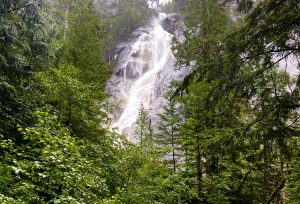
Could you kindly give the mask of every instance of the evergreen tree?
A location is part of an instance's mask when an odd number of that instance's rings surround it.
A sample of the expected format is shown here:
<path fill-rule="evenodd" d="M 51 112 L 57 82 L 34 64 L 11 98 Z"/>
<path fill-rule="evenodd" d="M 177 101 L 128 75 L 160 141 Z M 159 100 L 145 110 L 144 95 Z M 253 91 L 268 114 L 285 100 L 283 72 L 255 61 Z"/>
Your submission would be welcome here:
<path fill-rule="evenodd" d="M 31 72 L 47 68 L 49 55 L 52 54 L 48 46 L 50 41 L 45 24 L 41 9 L 43 1 L 8 1 L 6 0 L 1 2 L 0 9 L 0 94 L 0 121 L 1 125 L 0 129 L 0 133 L 14 137 L 17 133 L 16 128 L 16 123 L 26 124 L 30 124 L 34 119 L 31 107 L 35 104 L 31 101 L 27 100 L 26 95 L 30 93 L 32 84 L 31 79 Z"/>
<path fill-rule="evenodd" d="M 93 0 L 15 1 L 3 0 L 0 8 L 0 203 L 232 203 L 297 203 L 299 199 L 299 151 L 299 99 L 299 76 L 294 77 L 287 69 L 292 58 L 299 68 L 299 39 L 300 5 L 298 0 L 273 0 L 257 1 L 247 0 L 231 1 L 203 0 L 173 1 L 170 5 L 180 9 L 187 9 L 183 12 L 186 26 L 184 43 L 174 41 L 173 49 L 179 66 L 190 66 L 191 71 L 179 85 L 167 95 L 167 102 L 159 115 L 158 134 L 154 135 L 150 117 L 141 103 L 135 132 L 138 143 L 134 144 L 126 140 L 125 136 L 112 134 L 105 127 L 108 117 L 100 105 L 106 98 L 104 87 L 110 72 L 109 66 L 103 59 L 106 43 L 113 45 L 120 39 L 128 37 L 132 29 L 144 24 L 150 11 L 143 0 L 115 1 L 116 13 L 105 14 L 97 12 Z M 244 12 L 237 21 L 233 21 L 225 6 L 226 2 L 236 2 L 238 10 Z M 166 154 L 171 152 L 172 168 L 166 164 Z"/>
<path fill-rule="evenodd" d="M 89 0 L 81 0 L 79 1 L 72 2 L 67 18 L 67 27 L 65 41 L 64 50 L 62 58 L 62 63 L 71 64 L 78 68 L 80 72 L 81 81 L 85 83 L 93 83 L 95 87 L 95 94 L 99 89 L 98 93 L 103 93 L 105 83 L 108 78 L 110 74 L 109 68 L 106 62 L 102 59 L 103 55 L 103 44 L 104 36 L 103 25 L 100 18 L 100 14 L 96 12 L 93 5 L 93 1 Z"/>
<path fill-rule="evenodd" d="M 143 105 L 144 104 L 141 104 L 139 110 L 138 116 L 137 118 L 135 132 L 135 136 L 137 140 L 141 147 L 153 146 L 153 134 L 151 124 L 151 119 L 145 109 Z"/>
<path fill-rule="evenodd" d="M 172 168 L 175 173 L 178 166 L 178 161 L 180 157 L 181 142 L 182 142 L 180 138 L 180 129 L 182 121 L 181 122 L 182 117 L 180 115 L 180 110 L 178 106 L 179 105 L 175 100 L 170 97 L 166 96 L 166 100 L 170 100 L 163 106 L 163 110 L 162 113 L 158 114 L 159 120 L 157 126 L 158 131 L 159 131 L 155 136 L 155 144 L 162 147 L 166 147 L 170 148 L 171 155 L 172 159 L 171 158 Z"/>
<path fill-rule="evenodd" d="M 297 56 L 297 44 L 293 40 L 289 45 L 288 40 L 294 38 L 295 30 L 298 26 L 292 19 L 287 26 L 283 26 L 281 19 L 291 16 L 296 20 L 300 16 L 296 13 L 300 6 L 295 1 L 279 2 L 270 0 L 260 3 L 247 17 L 244 25 L 236 31 L 227 31 L 230 23 L 218 1 L 197 1 L 202 8 L 194 4 L 187 19 L 186 43 L 176 46 L 178 64 L 188 64 L 193 61 L 194 70 L 183 82 L 177 93 L 185 91 L 186 111 L 199 109 L 200 117 L 196 117 L 197 111 L 192 111 L 186 115 L 187 119 L 183 133 L 193 130 L 186 140 L 190 147 L 201 145 L 196 151 L 201 149 L 201 158 L 191 160 L 206 176 L 200 180 L 198 175 L 198 189 L 200 181 L 205 183 L 205 191 L 202 187 L 203 197 L 206 201 L 216 203 L 239 203 L 250 202 L 261 203 L 282 202 L 283 198 L 281 191 L 285 184 L 285 179 L 289 174 L 289 162 L 296 155 L 288 150 L 294 135 L 298 135 L 297 113 L 293 110 L 299 106 L 294 102 L 298 101 L 298 88 L 287 91 L 286 87 L 292 87 L 293 82 L 288 75 L 278 70 L 278 63 L 292 56 Z M 217 15 L 211 15 L 211 9 L 218 10 Z M 278 54 L 279 60 L 274 60 L 274 53 Z M 202 96 L 197 99 L 194 103 L 193 96 Z M 271 19 L 278 19 L 275 23 Z M 291 126 L 289 121 L 294 121 Z M 207 94 L 198 95 L 202 92 Z M 214 25 L 219 25 L 215 29 Z"/>

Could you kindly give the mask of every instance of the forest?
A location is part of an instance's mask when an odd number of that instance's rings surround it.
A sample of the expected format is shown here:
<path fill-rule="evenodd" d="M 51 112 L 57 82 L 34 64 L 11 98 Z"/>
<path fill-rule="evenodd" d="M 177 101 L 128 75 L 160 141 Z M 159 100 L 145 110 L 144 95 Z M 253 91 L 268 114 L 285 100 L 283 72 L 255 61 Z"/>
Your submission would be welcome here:
<path fill-rule="evenodd" d="M 170 1 L 148 0 L 0 0 L 0 203 L 7 204 L 59 204 L 95 203 L 112 204 L 224 204 L 300 204 L 300 80 L 300 0 L 176 0 Z M 134 132 L 135 142 L 130 141 L 126 135 L 112 130 L 112 115 L 116 115 L 119 104 L 111 101 L 111 95 L 107 90 L 107 83 L 114 72 L 116 64 L 115 47 L 129 38 L 134 30 L 147 24 L 152 16 L 159 16 L 158 12 L 175 13 L 181 17 L 175 28 L 183 28 L 180 38 L 172 37 L 171 48 L 175 61 L 174 71 L 186 68 L 190 71 L 180 80 L 172 80 L 163 96 L 165 102 L 157 116 L 158 120 L 155 124 L 143 103 L 139 108 Z M 149 7 L 148 3 L 155 3 L 156 7 Z"/>

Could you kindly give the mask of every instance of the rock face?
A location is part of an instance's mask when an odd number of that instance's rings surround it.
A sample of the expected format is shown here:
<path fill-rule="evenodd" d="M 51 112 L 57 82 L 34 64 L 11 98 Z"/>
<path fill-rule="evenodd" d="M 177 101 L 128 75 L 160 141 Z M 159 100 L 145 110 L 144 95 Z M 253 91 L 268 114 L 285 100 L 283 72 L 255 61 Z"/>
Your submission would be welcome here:
<path fill-rule="evenodd" d="M 161 24 L 164 29 L 165 30 L 170 33 L 173 34 L 175 34 L 175 32 L 182 23 L 182 19 L 181 15 L 177 14 L 178 13 L 175 13 L 167 15 L 167 17 L 163 20 Z"/>
<path fill-rule="evenodd" d="M 126 134 L 131 141 L 134 141 L 134 130 L 140 104 L 149 112 L 153 125 L 157 119 L 157 114 L 160 110 L 161 105 L 164 103 L 163 95 L 166 91 L 171 80 L 182 80 L 189 72 L 188 68 L 175 69 L 175 58 L 172 53 L 171 48 L 171 41 L 174 35 L 170 34 L 180 35 L 179 26 L 181 17 L 177 14 L 161 14 L 156 18 L 149 25 L 136 29 L 132 34 L 128 41 L 120 44 L 116 47 L 115 56 L 117 62 L 114 73 L 108 82 L 107 89 L 121 104 L 119 114 L 114 117 L 111 128 L 116 128 L 118 133 Z"/>
<path fill-rule="evenodd" d="M 139 77 L 141 73 L 146 72 L 149 68 L 149 64 L 146 60 L 142 60 L 150 57 L 151 53 L 150 48 L 144 47 L 140 49 L 138 46 L 143 46 L 138 41 L 148 41 L 149 35 L 151 28 L 149 27 L 142 27 L 135 29 L 127 42 L 117 45 L 115 53 L 115 59 L 117 59 L 117 63 L 114 74 L 121 77 L 125 77 L 127 79 L 135 79 Z"/>

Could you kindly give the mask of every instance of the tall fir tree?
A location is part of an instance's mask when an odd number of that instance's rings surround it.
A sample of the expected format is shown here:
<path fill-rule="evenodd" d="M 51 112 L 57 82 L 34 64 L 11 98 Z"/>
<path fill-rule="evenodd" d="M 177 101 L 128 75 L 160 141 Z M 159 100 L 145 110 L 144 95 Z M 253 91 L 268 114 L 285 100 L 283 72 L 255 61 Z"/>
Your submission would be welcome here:
<path fill-rule="evenodd" d="M 143 104 L 141 104 L 139 108 L 139 111 L 136 123 L 135 134 L 135 136 L 137 140 L 141 147 L 153 146 L 153 132 L 152 128 L 151 119 L 148 115 L 147 111 L 145 109 Z"/>
<path fill-rule="evenodd" d="M 154 140 L 155 144 L 161 147 L 166 147 L 170 149 L 170 153 L 166 156 L 171 156 L 171 163 L 173 171 L 176 172 L 181 155 L 181 146 L 182 142 L 180 132 L 180 128 L 182 124 L 182 118 L 180 110 L 179 104 L 175 99 L 171 97 L 171 93 L 167 93 L 169 94 L 166 94 L 165 98 L 167 102 L 166 103 L 162 108 L 163 108 L 162 112 L 158 115 L 159 119 L 156 126 L 158 133 L 154 135 L 156 136 Z"/>

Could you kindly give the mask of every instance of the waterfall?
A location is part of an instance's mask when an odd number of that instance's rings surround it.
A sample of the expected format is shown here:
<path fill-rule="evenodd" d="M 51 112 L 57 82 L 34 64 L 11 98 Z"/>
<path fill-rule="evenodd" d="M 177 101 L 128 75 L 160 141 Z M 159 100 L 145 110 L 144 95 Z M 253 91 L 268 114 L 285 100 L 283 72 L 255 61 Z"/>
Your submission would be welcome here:
<path fill-rule="evenodd" d="M 127 134 L 130 140 L 133 140 L 133 127 L 138 115 L 138 110 L 141 104 L 148 110 L 156 98 L 155 87 L 158 74 L 162 69 L 172 54 L 171 51 L 171 43 L 172 35 L 164 30 L 160 23 L 159 23 L 165 15 L 161 13 L 158 18 L 153 19 L 152 24 L 148 32 L 141 32 L 141 33 L 133 44 L 125 62 L 122 67 L 123 84 L 120 88 L 124 99 L 124 108 L 118 119 L 112 124 L 112 128 L 118 128 L 117 132 L 120 133 Z"/>
<path fill-rule="evenodd" d="M 135 123 L 137 119 L 140 105 L 142 104 L 149 113 L 152 120 L 154 122 L 157 113 L 164 100 L 162 96 L 166 90 L 169 83 L 172 79 L 183 78 L 186 72 L 185 70 L 174 70 L 175 60 L 171 50 L 171 43 L 173 35 L 165 30 L 162 25 L 166 25 L 166 22 L 171 22 L 171 20 L 164 22 L 169 17 L 165 14 L 161 13 L 156 17 L 154 18 L 149 26 L 142 27 L 134 31 L 129 41 L 121 43 L 117 48 L 116 55 L 117 63 L 115 72 L 109 81 L 109 90 L 121 103 L 120 111 L 114 118 L 111 125 L 111 129 L 115 130 L 117 133 L 126 135 L 130 141 L 135 141 L 134 136 Z"/>

